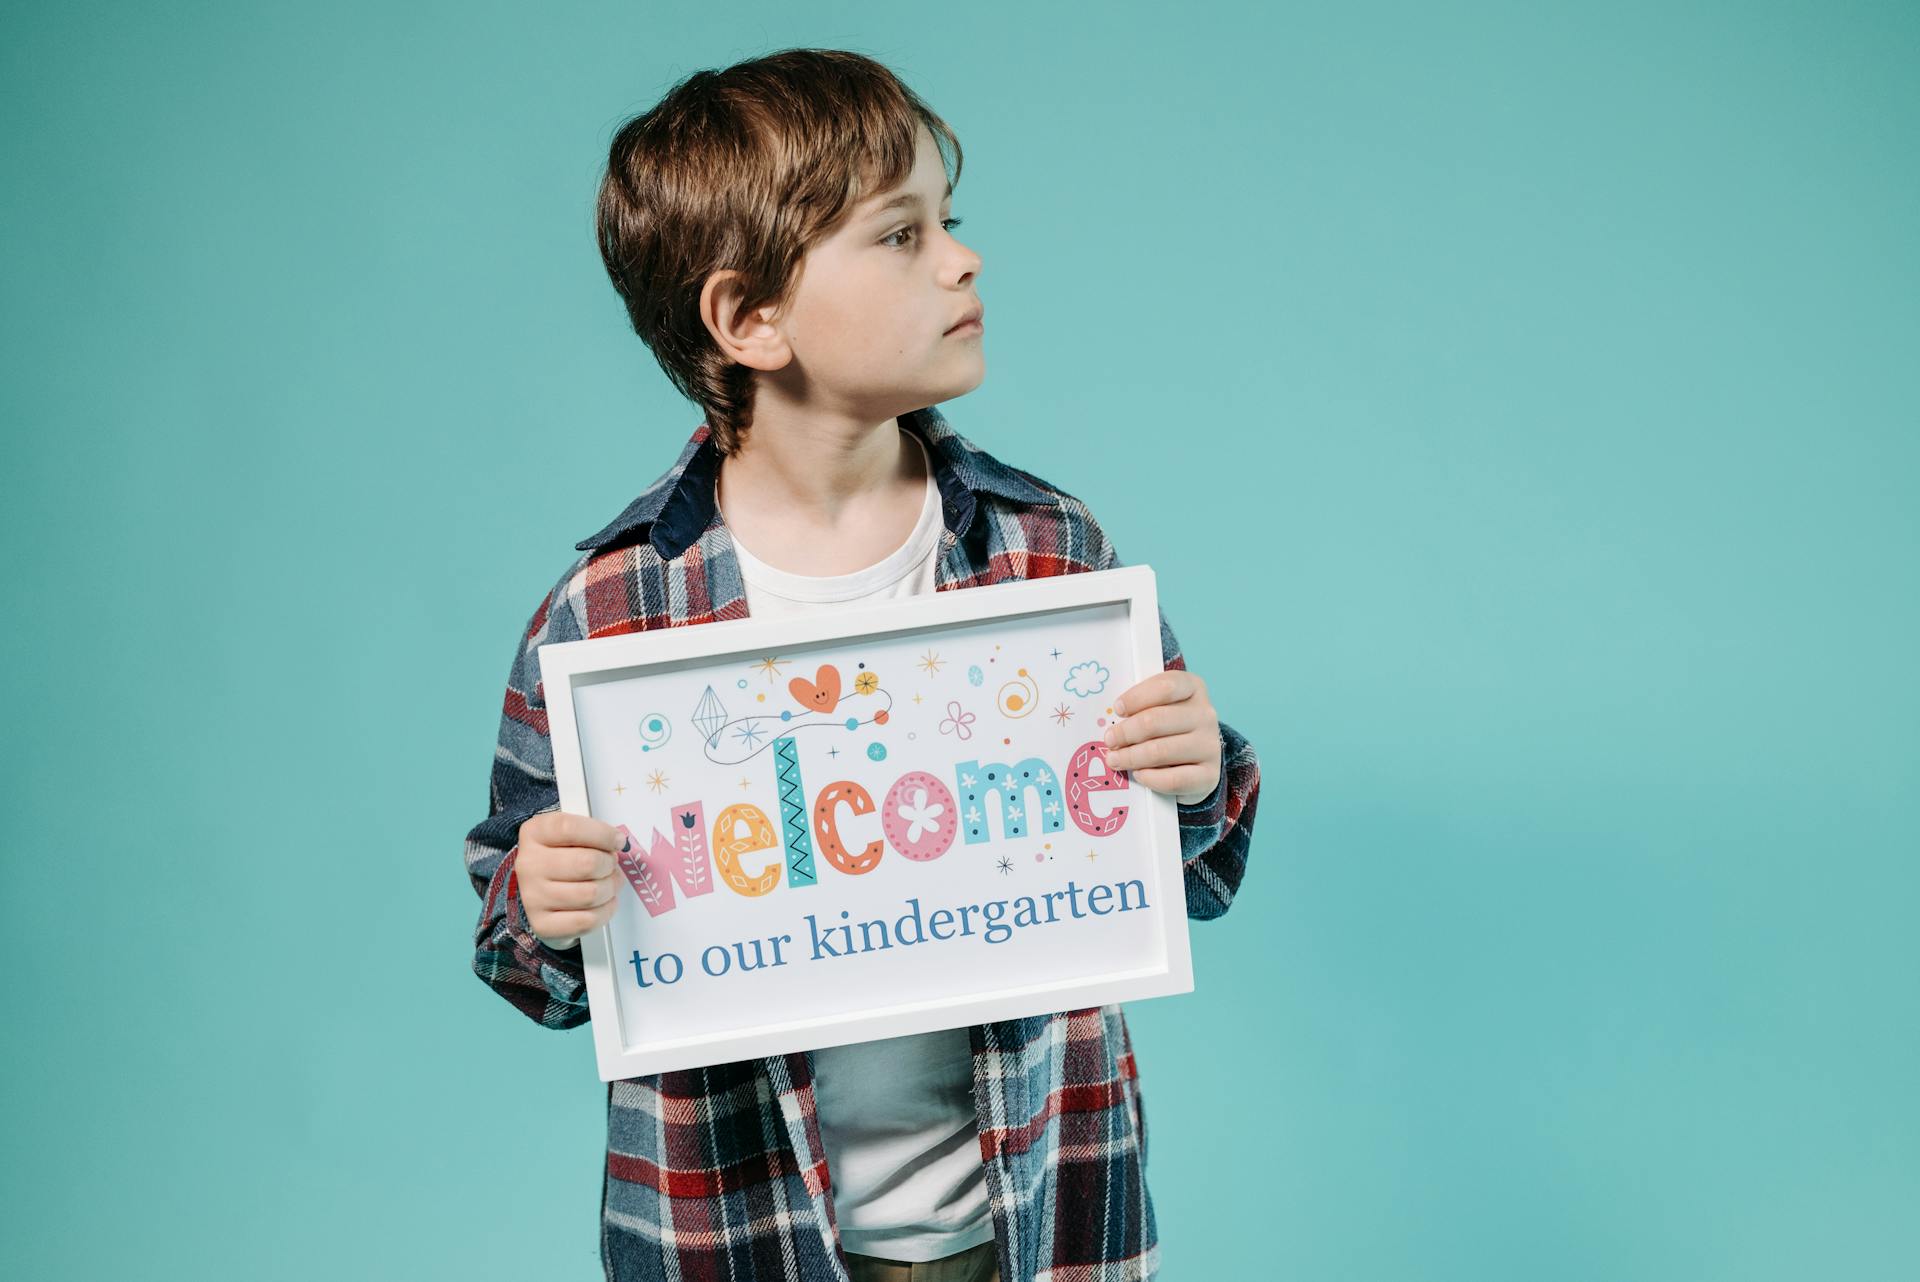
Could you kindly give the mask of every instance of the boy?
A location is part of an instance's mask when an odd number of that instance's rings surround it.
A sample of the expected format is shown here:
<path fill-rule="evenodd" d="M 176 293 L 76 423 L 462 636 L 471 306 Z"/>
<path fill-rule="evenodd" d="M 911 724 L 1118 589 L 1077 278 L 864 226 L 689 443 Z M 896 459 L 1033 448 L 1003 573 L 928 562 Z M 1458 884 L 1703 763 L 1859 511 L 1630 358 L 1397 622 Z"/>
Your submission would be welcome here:
<path fill-rule="evenodd" d="M 706 413 L 673 467 L 595 536 L 537 608 L 515 654 L 492 775 L 491 814 L 467 836 L 466 864 L 482 901 L 475 971 L 521 1010 L 548 1027 L 572 1028 L 589 1018 L 578 938 L 609 920 L 617 907 L 614 828 L 588 816 L 559 813 L 537 650 L 548 643 L 1107 568 L 1119 561 L 1081 501 L 978 450 L 931 407 L 977 387 L 983 376 L 979 257 L 954 237 L 941 138 L 961 157 L 953 132 L 885 68 L 852 52 L 789 50 L 686 80 L 615 136 L 597 210 L 601 255 L 639 333 L 677 387 Z M 611 1082 L 600 1252 L 608 1279 L 879 1279 L 1116 1282 L 1156 1276 L 1158 1235 L 1144 1179 L 1145 1122 L 1126 1022 L 1115 1005 Z M 1225 912 L 1242 878 L 1260 776 L 1250 744 L 1218 719 L 1162 616 L 1163 671 L 1116 697 L 1109 766 L 1178 801 L 1188 915 L 1205 920 Z"/>

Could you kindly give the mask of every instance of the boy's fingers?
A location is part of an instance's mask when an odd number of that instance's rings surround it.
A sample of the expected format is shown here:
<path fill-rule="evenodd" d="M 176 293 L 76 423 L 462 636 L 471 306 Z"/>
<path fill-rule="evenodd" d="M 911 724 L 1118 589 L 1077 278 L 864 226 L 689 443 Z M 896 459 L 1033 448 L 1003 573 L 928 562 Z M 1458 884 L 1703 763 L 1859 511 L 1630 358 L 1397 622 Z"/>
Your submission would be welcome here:
<path fill-rule="evenodd" d="M 549 911 L 588 911 L 605 904 L 617 895 L 617 886 L 612 878 L 603 880 L 555 881 L 533 885 L 534 906 Z M 526 889 L 521 895 L 526 901 Z"/>
<path fill-rule="evenodd" d="M 1120 747 L 1151 736 L 1150 726 L 1155 711 L 1149 708 L 1135 713 L 1124 720 L 1116 721 L 1108 726 L 1103 735 L 1103 741 L 1109 749 Z"/>
<path fill-rule="evenodd" d="M 613 825 L 586 815 L 567 815 L 563 838 L 558 844 L 596 848 L 610 853 L 618 850 L 624 839 Z"/>
<path fill-rule="evenodd" d="M 1108 747 L 1120 747 L 1156 738 L 1184 733 L 1195 728 L 1199 714 L 1198 710 L 1184 703 L 1169 705 L 1159 705 L 1145 709 L 1107 728 L 1104 739 Z"/>
<path fill-rule="evenodd" d="M 1201 687 L 1199 680 L 1184 669 L 1169 669 L 1143 680 L 1116 698 L 1113 706 L 1117 715 L 1130 716 L 1147 707 L 1188 698 Z"/>
<path fill-rule="evenodd" d="M 1201 766 L 1184 765 L 1168 767 L 1151 768 L 1131 773 L 1131 777 L 1153 791 L 1168 794 L 1191 794 L 1199 791 L 1199 785 L 1206 777 L 1206 773 Z"/>
<path fill-rule="evenodd" d="M 564 907 L 585 910 L 595 909 L 614 898 L 617 888 L 613 879 L 565 883 L 567 890 L 573 891 Z"/>
<path fill-rule="evenodd" d="M 562 938 L 571 940 L 569 947 L 579 942 L 579 937 L 602 924 L 594 919 L 591 914 L 583 912 L 565 912 L 556 914 L 549 919 L 547 931 L 539 936 L 544 940 Z"/>
<path fill-rule="evenodd" d="M 596 881 L 609 878 L 618 867 L 614 856 L 598 848 L 554 847 L 545 872 L 549 880 L 579 882 Z"/>
<path fill-rule="evenodd" d="M 589 816 L 555 812 L 543 812 L 523 824 L 519 835 L 522 843 L 535 843 L 552 849 L 575 848 L 595 849 L 611 854 L 618 851 L 626 839 L 615 826 Z"/>
<path fill-rule="evenodd" d="M 612 917 L 616 909 L 612 895 L 605 899 L 596 899 L 591 904 L 571 911 L 568 916 L 572 924 L 567 929 L 583 934 L 589 930 L 596 929 Z"/>
<path fill-rule="evenodd" d="M 1109 768 L 1133 771 L 1141 767 L 1162 767 L 1206 763 L 1209 744 L 1208 736 L 1198 731 L 1150 739 L 1121 749 L 1108 750 L 1107 763 Z"/>
<path fill-rule="evenodd" d="M 622 840 L 613 826 L 590 816 L 554 811 L 538 813 L 521 826 L 521 839 L 554 848 L 575 846 L 596 848 L 611 852 L 617 850 Z"/>

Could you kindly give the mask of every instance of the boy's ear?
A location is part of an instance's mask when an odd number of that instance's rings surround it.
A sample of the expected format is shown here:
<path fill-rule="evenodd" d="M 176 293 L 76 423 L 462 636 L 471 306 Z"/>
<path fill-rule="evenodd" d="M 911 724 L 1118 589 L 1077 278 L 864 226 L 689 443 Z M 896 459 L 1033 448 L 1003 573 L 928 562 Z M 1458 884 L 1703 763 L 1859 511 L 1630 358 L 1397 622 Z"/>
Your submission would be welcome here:
<path fill-rule="evenodd" d="M 750 368 L 769 370 L 781 368 L 791 360 L 791 348 L 772 320 L 775 308 L 765 306 L 747 311 L 741 310 L 740 272 L 726 268 L 712 273 L 703 286 L 700 301 L 701 318 L 721 350 L 734 361 Z"/>

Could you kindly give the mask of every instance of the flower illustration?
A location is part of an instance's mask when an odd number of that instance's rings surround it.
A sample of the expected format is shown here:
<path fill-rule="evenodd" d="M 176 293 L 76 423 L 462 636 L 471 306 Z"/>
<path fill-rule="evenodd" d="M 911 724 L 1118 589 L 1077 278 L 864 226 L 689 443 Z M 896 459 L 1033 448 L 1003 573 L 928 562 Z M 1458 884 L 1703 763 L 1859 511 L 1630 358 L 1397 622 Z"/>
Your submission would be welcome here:
<path fill-rule="evenodd" d="M 939 731 L 943 734 L 952 734 L 963 740 L 970 739 L 975 718 L 974 714 L 963 710 L 957 701 L 950 701 L 947 709 L 949 715 L 940 722 Z"/>
<path fill-rule="evenodd" d="M 877 674 L 871 671 L 863 671 L 856 678 L 854 688 L 856 694 L 865 695 L 871 694 L 878 688 L 878 679 Z"/>
<path fill-rule="evenodd" d="M 911 803 L 899 805 L 898 812 L 901 818 L 908 821 L 907 842 L 917 842 L 924 832 L 938 832 L 942 829 L 936 817 L 944 811 L 944 803 L 928 804 L 926 788 L 916 788 L 911 791 Z"/>

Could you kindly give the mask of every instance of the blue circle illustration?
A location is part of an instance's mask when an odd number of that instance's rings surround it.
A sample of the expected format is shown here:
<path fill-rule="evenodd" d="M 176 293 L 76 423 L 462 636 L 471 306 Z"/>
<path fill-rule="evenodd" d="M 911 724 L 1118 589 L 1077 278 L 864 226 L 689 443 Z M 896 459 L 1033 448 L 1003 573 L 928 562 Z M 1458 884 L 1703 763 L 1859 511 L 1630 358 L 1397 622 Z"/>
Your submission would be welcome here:
<path fill-rule="evenodd" d="M 638 729 L 642 744 L 641 749 L 643 753 L 665 747 L 671 738 L 672 728 L 670 720 L 661 714 L 645 714 L 639 724 Z"/>
<path fill-rule="evenodd" d="M 982 685 L 984 680 L 984 673 L 978 665 L 973 665 L 968 668 L 967 677 L 970 684 L 977 687 Z"/>
<path fill-rule="evenodd" d="M 877 762 L 885 760 L 887 754 L 887 750 L 884 744 L 879 742 L 874 742 L 867 747 L 867 754 L 870 759 Z"/>

